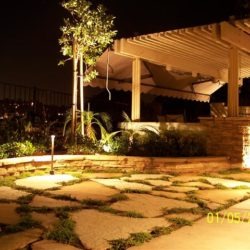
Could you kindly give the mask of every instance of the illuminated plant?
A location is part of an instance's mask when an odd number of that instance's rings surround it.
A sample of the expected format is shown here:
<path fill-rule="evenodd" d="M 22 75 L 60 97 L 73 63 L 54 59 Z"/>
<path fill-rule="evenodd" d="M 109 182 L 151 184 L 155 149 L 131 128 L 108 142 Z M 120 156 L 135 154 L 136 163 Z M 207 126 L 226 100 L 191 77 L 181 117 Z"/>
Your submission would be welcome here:
<path fill-rule="evenodd" d="M 80 98 L 81 114 L 84 110 L 83 91 L 83 82 L 89 82 L 95 78 L 98 73 L 94 68 L 97 59 L 103 52 L 112 41 L 117 31 L 112 30 L 114 17 L 107 14 L 105 9 L 102 5 L 98 5 L 95 10 L 89 1 L 85 0 L 69 0 L 63 2 L 62 5 L 69 13 L 69 17 L 64 20 L 64 26 L 61 27 L 62 35 L 59 41 L 62 53 L 67 59 L 61 62 L 62 65 L 67 60 L 73 60 L 73 92 L 72 109 L 71 132 L 72 139 L 74 140 L 74 136 L 76 131 L 76 121 L 77 99 L 77 93 L 78 79 L 80 79 Z M 81 119 L 82 125 L 84 116 L 81 116 L 82 120 Z M 82 135 L 84 135 L 84 131 L 82 128 Z"/>

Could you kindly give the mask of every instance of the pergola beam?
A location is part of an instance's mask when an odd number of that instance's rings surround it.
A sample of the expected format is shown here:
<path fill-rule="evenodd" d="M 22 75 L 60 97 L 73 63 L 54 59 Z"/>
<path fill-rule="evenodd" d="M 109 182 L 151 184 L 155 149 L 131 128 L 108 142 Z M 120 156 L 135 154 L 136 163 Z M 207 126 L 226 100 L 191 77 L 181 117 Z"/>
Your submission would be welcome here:
<path fill-rule="evenodd" d="M 139 57 L 144 60 L 160 65 L 170 65 L 177 68 L 191 71 L 192 72 L 198 72 L 202 74 L 212 76 L 217 79 L 220 79 L 220 75 L 219 71 L 215 68 L 209 67 L 204 67 L 200 64 L 195 63 L 191 60 L 183 60 L 183 58 L 171 55 L 170 56 L 163 52 L 160 52 L 146 45 L 140 44 L 136 41 L 125 39 L 115 40 L 114 49 L 114 53 L 134 58 L 135 57 Z"/>
<path fill-rule="evenodd" d="M 220 36 L 221 40 L 225 41 L 234 46 L 248 53 L 250 52 L 250 36 L 248 35 L 243 31 L 235 27 L 227 22 L 222 22 L 220 25 Z"/>

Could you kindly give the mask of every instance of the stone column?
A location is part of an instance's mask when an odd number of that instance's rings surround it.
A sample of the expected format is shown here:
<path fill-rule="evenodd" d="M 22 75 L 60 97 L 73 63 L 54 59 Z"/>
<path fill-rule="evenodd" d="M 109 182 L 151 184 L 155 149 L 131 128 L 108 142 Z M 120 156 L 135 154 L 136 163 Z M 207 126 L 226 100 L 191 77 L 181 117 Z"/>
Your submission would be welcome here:
<path fill-rule="evenodd" d="M 132 102 L 131 113 L 131 117 L 132 121 L 140 121 L 140 100 L 141 88 L 140 84 L 141 78 L 141 62 L 140 58 L 136 57 L 133 61 L 132 66 Z"/>
<path fill-rule="evenodd" d="M 228 82 L 228 105 L 227 103 L 228 109 L 228 116 L 231 117 L 237 117 L 239 114 L 239 58 L 238 49 L 235 47 L 231 47 L 229 50 L 229 63 Z"/>

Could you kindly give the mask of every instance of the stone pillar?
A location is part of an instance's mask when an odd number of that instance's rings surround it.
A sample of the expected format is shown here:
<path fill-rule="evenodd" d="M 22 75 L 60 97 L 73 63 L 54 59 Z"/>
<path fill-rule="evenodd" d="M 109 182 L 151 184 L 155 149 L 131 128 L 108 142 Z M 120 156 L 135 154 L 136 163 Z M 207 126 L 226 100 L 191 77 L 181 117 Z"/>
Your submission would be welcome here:
<path fill-rule="evenodd" d="M 141 89 L 140 85 L 141 77 L 141 62 L 140 58 L 136 57 L 133 61 L 132 68 L 132 102 L 131 113 L 131 117 L 132 121 L 140 121 L 140 99 Z"/>
<path fill-rule="evenodd" d="M 231 47 L 229 50 L 229 63 L 228 82 L 228 105 L 227 103 L 228 109 L 228 116 L 231 117 L 237 117 L 239 114 L 239 58 L 238 49 L 235 47 Z"/>

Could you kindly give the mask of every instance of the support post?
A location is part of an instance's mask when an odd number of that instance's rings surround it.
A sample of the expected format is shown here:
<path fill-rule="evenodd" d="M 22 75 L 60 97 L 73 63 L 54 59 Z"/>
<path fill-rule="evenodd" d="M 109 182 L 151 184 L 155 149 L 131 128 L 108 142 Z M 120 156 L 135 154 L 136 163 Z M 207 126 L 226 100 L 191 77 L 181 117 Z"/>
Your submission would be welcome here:
<path fill-rule="evenodd" d="M 229 50 L 229 61 L 228 90 L 228 99 L 227 103 L 228 109 L 228 116 L 231 117 L 237 117 L 239 114 L 239 56 L 238 49 L 235 47 L 231 47 Z"/>
<path fill-rule="evenodd" d="M 132 121 L 140 121 L 140 100 L 141 88 L 140 84 L 141 78 L 141 62 L 140 58 L 136 57 L 133 61 L 132 66 L 132 102 L 131 113 L 131 117 Z"/>
<path fill-rule="evenodd" d="M 80 58 L 80 107 L 81 123 L 81 135 L 83 136 L 85 135 L 84 124 L 84 88 L 83 84 L 84 86 L 83 71 L 83 56 L 81 53 Z"/>

